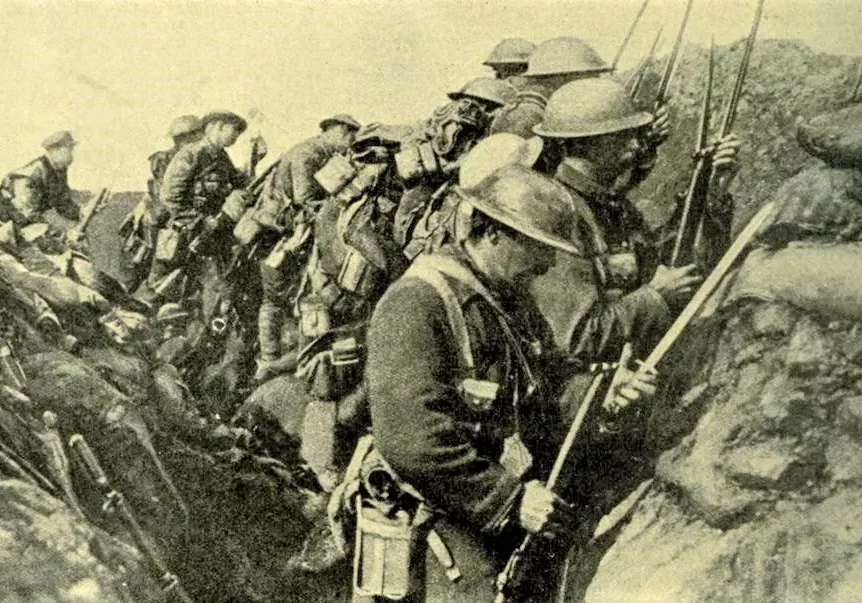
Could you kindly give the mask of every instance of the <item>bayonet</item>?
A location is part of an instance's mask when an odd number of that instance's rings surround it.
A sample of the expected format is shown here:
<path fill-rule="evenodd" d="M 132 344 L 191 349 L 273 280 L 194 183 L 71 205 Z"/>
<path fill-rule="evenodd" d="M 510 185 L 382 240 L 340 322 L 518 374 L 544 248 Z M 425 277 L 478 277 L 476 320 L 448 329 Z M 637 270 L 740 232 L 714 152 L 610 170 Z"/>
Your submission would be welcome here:
<path fill-rule="evenodd" d="M 640 63 L 636 69 L 632 73 L 625 85 L 632 99 L 636 100 L 646 75 L 647 70 L 655 57 L 655 53 L 659 43 L 663 29 L 663 27 L 658 30 L 648 54 Z"/>
<path fill-rule="evenodd" d="M 670 54 L 660 81 L 656 97 L 654 103 L 653 110 L 656 111 L 659 107 L 665 103 L 667 92 L 673 73 L 675 70 L 682 43 L 694 0 L 688 0 L 679 30 L 672 50 Z"/>
<path fill-rule="evenodd" d="M 714 173 L 712 162 L 713 149 L 706 146 L 706 129 L 709 125 L 708 116 L 708 104 L 704 104 L 705 111 L 701 120 L 701 128 L 698 134 L 698 143 L 695 168 L 688 188 L 683 206 L 682 215 L 669 264 L 676 267 L 689 264 L 694 258 L 696 244 L 706 208 L 708 190 Z M 730 134 L 738 109 L 738 105 L 749 64 L 763 10 L 765 0 L 759 0 L 749 33 L 745 45 L 732 92 L 728 102 L 719 132 L 719 141 Z"/>
<path fill-rule="evenodd" d="M 614 58 L 611 66 L 612 70 L 616 70 L 618 63 L 634 32 L 649 3 L 649 0 L 644 0 L 640 8 L 628 30 Z"/>

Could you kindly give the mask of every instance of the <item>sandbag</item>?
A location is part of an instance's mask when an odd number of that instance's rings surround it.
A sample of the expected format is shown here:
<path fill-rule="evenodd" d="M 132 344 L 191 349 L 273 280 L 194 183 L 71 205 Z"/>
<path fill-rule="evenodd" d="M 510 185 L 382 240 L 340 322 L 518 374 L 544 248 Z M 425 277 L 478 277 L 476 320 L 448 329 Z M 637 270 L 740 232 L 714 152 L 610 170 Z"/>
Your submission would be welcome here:
<path fill-rule="evenodd" d="M 756 249 L 749 254 L 730 285 L 722 306 L 746 299 L 756 299 L 773 302 L 782 301 L 823 316 L 857 321 L 862 319 L 862 281 L 859 277 L 862 272 L 862 244 L 849 243 L 829 245 L 798 244 L 779 250 Z"/>
<path fill-rule="evenodd" d="M 805 170 L 786 181 L 775 193 L 772 198 L 777 208 L 774 216 L 759 234 L 760 241 L 774 247 L 782 246 L 790 241 L 817 238 L 828 241 L 853 241 L 862 239 L 862 173 L 856 169 L 836 169 L 825 166 L 817 166 Z"/>
<path fill-rule="evenodd" d="M 798 126 L 797 135 L 798 142 L 805 150 L 834 167 L 862 167 L 862 104 L 854 104 L 839 110 L 820 115 Z"/>

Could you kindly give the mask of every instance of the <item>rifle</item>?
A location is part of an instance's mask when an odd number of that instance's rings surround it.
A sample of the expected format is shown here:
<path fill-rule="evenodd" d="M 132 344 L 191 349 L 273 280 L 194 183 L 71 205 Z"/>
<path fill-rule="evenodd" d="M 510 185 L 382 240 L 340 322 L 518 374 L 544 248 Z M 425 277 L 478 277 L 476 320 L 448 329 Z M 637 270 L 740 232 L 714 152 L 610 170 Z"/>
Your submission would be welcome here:
<path fill-rule="evenodd" d="M 107 203 L 110 198 L 111 194 L 108 188 L 102 188 L 98 194 L 84 209 L 75 228 L 81 234 L 85 233 L 90 222 L 96 213 Z"/>
<path fill-rule="evenodd" d="M 615 56 L 611 65 L 611 70 L 616 70 L 619 61 L 635 30 L 650 1 L 648 0 L 644 0 L 640 8 L 628 30 Z"/>
<path fill-rule="evenodd" d="M 520 600 L 524 585 L 528 582 L 530 565 L 540 558 L 539 550 L 544 543 L 535 535 L 527 533 L 519 545 L 511 554 L 504 568 L 498 576 L 496 582 L 497 594 L 494 603 L 504 603 L 511 600 Z M 601 388 L 605 375 L 615 366 L 606 364 L 590 366 L 594 376 L 558 453 L 545 486 L 553 492 L 558 489 L 560 477 L 572 462 L 572 450 L 577 440 L 589 411 Z M 629 344 L 623 353 L 631 355 L 631 348 Z M 621 357 L 621 361 L 628 361 L 627 357 Z"/>
<path fill-rule="evenodd" d="M 645 78 L 646 72 L 653 59 L 663 31 L 663 27 L 660 27 L 657 33 L 647 56 L 642 60 L 626 82 L 625 86 L 633 100 L 636 100 L 642 85 Z"/>
<path fill-rule="evenodd" d="M 101 490 L 105 498 L 102 508 L 105 513 L 116 513 L 125 525 L 138 548 L 145 558 L 167 599 L 187 603 L 192 603 L 192 599 L 181 585 L 176 575 L 172 573 L 155 546 L 141 527 L 129 505 L 122 494 L 113 488 L 94 453 L 82 435 L 76 434 L 69 439 L 69 445 L 77 454 L 91 478 Z"/>
<path fill-rule="evenodd" d="M 644 372 L 659 364 L 741 256 L 760 228 L 773 213 L 775 209 L 774 203 L 769 203 L 757 212 L 725 253 L 712 272 L 646 359 L 640 365 L 639 372 Z M 552 492 L 559 489 L 561 476 L 571 473 L 571 468 L 577 459 L 573 452 L 574 446 L 607 374 L 618 366 L 627 366 L 631 359 L 632 349 L 630 344 L 626 344 L 618 362 L 612 365 L 605 364 L 591 367 L 596 373 L 556 458 L 546 485 Z M 527 567 L 530 560 L 537 558 L 537 539 L 531 534 L 527 534 L 511 555 L 504 569 L 498 576 L 496 603 L 503 603 L 508 600 L 520 600 L 521 590 L 527 580 Z M 613 381 L 608 390 L 604 406 L 611 412 L 618 412 L 610 397 L 614 392 Z M 567 559 L 562 578 L 561 589 L 565 584 L 565 572 L 570 567 Z M 618 378 L 619 373 L 615 372 L 613 377 Z"/>
<path fill-rule="evenodd" d="M 679 30 L 673 47 L 668 59 L 661 79 L 653 106 L 653 112 L 657 111 L 666 101 L 667 90 L 678 60 L 679 53 L 682 43 L 694 0 L 688 0 Z"/>
<path fill-rule="evenodd" d="M 854 103 L 862 101 L 862 60 L 860 60 L 855 82 L 852 93 L 849 100 L 850 103 Z"/>
<path fill-rule="evenodd" d="M 707 89 L 701 116 L 696 152 L 696 162 L 690 183 L 685 196 L 680 224 L 669 263 L 674 267 L 685 265 L 692 261 L 697 238 L 700 231 L 706 208 L 707 196 L 714 172 L 712 164 L 714 149 L 707 146 L 707 140 L 709 124 L 709 103 L 711 99 L 713 51 L 711 47 Z M 758 28 L 762 15 L 765 0 L 759 0 L 749 35 L 747 39 L 731 96 L 728 102 L 719 133 L 719 139 L 726 137 L 732 129 Z"/>

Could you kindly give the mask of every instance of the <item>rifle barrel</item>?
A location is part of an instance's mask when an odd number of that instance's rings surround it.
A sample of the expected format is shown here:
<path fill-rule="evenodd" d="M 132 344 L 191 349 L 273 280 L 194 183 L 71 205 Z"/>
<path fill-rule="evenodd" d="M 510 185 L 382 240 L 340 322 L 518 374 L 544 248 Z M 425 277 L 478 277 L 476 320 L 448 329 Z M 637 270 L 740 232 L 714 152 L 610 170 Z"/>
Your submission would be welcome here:
<path fill-rule="evenodd" d="M 728 104 L 720 132 L 721 137 L 727 136 L 731 131 L 736 115 L 739 100 L 749 64 L 751 55 L 762 16 L 765 0 L 759 0 L 749 35 L 747 39 L 731 97 Z"/>
<path fill-rule="evenodd" d="M 646 72 L 655 55 L 655 53 L 663 31 L 663 27 L 660 27 L 655 37 L 648 54 L 640 63 L 629 78 L 625 85 L 632 99 L 636 99 L 638 95 L 643 82 L 645 78 Z"/>
<path fill-rule="evenodd" d="M 697 234 L 704 212 L 711 168 L 711 157 L 705 152 L 709 131 L 714 69 L 714 40 L 710 47 L 706 82 L 700 117 L 695 151 L 696 163 L 687 191 L 670 261 L 671 267 L 679 267 L 690 262 Z"/>
<path fill-rule="evenodd" d="M 634 32 L 649 3 L 649 0 L 644 0 L 640 8 L 628 30 L 614 58 L 611 66 L 613 70 L 616 70 L 618 63 Z"/>
<path fill-rule="evenodd" d="M 678 57 L 693 4 L 695 0 L 688 0 L 682 20 L 675 42 L 664 71 L 658 88 L 658 92 L 654 104 L 654 110 L 657 110 L 664 102 L 668 87 L 677 63 Z"/>
<path fill-rule="evenodd" d="M 858 102 L 862 99 L 859 94 L 862 93 L 862 60 L 860 60 L 855 82 L 852 94 L 849 101 L 853 103 Z"/>

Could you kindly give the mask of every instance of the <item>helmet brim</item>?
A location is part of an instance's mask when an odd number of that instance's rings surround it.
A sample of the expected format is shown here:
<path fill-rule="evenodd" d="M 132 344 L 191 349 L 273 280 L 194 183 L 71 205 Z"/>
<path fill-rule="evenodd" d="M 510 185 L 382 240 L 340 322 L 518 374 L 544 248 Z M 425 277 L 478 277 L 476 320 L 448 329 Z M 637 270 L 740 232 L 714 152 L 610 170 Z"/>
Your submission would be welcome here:
<path fill-rule="evenodd" d="M 518 219 L 517 215 L 513 213 L 486 203 L 483 199 L 468 194 L 462 190 L 456 189 L 460 193 L 461 201 L 468 204 L 492 219 L 536 241 L 575 256 L 583 256 L 581 250 L 570 241 L 531 226 Z"/>
<path fill-rule="evenodd" d="M 457 91 L 446 94 L 452 100 L 460 100 L 466 98 L 470 98 L 488 103 L 493 105 L 496 107 L 501 107 L 505 105 L 505 102 L 503 102 L 499 99 L 490 98 L 485 96 Z"/>
<path fill-rule="evenodd" d="M 630 130 L 638 129 L 651 124 L 654 119 L 652 114 L 645 112 L 640 112 L 621 118 L 589 124 L 584 129 L 573 131 L 561 131 L 545 129 L 541 123 L 533 128 L 533 132 L 538 135 L 547 138 L 565 138 L 569 139 L 590 137 L 620 132 Z"/>
<path fill-rule="evenodd" d="M 614 71 L 613 67 L 609 66 L 605 66 L 603 67 L 599 67 L 579 69 L 570 71 L 531 71 L 527 71 L 521 75 L 528 78 L 532 77 L 555 76 L 569 75 L 590 74 L 599 74 L 610 73 Z"/>

